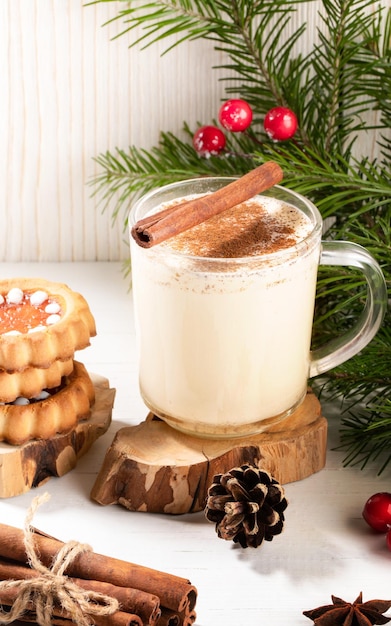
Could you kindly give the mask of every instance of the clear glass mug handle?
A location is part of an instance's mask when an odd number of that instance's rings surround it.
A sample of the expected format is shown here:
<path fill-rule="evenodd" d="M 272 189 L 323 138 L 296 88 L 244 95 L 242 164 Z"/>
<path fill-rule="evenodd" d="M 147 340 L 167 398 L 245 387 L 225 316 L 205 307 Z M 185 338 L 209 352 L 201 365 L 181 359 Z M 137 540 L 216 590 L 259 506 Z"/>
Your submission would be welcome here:
<path fill-rule="evenodd" d="M 349 266 L 359 268 L 363 273 L 367 283 L 367 299 L 362 313 L 352 328 L 341 336 L 316 349 L 311 352 L 310 372 L 309 376 L 313 377 L 328 371 L 353 357 L 369 343 L 377 332 L 382 322 L 387 306 L 387 289 L 383 274 L 377 262 L 366 249 L 359 245 L 351 242 L 339 241 L 323 241 L 320 265 L 334 265 Z"/>

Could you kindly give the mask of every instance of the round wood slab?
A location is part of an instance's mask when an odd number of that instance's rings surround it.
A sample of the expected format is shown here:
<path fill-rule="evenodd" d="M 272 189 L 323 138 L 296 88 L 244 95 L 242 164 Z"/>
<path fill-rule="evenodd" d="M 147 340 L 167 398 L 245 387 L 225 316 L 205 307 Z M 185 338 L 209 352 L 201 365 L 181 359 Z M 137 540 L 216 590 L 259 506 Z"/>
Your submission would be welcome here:
<path fill-rule="evenodd" d="M 94 374 L 90 374 L 95 388 L 95 402 L 92 408 L 90 418 L 79 422 L 74 428 L 67 432 L 46 440 L 33 440 L 19 446 L 14 446 L 4 443 L 0 443 L 0 497 L 5 498 L 25 493 L 33 487 L 39 486 L 53 476 L 59 477 L 64 475 L 75 467 L 78 459 L 86 453 L 97 438 L 106 432 L 111 422 L 111 417 L 115 394 L 115 389 L 110 389 L 108 379 Z"/>
<path fill-rule="evenodd" d="M 203 510 L 208 489 L 215 474 L 222 473 L 246 463 L 265 469 L 282 484 L 300 480 L 322 469 L 325 465 L 327 438 L 327 420 L 322 416 L 320 403 L 310 389 L 303 403 L 293 414 L 264 433 L 244 438 L 214 440 L 194 437 L 178 432 L 159 419 L 150 414 L 144 422 L 136 426 L 119 429 L 107 452 L 101 469 L 91 492 L 91 498 L 102 505 L 119 504 L 132 511 L 140 511 L 173 514 L 181 514 Z"/>

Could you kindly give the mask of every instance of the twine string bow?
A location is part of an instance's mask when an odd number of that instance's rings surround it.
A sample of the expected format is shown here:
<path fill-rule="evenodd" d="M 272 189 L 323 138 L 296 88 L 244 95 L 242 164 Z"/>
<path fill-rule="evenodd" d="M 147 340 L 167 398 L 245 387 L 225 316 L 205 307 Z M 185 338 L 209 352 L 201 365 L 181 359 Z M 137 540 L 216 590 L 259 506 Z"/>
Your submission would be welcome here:
<path fill-rule="evenodd" d="M 29 579 L 0 581 L 0 591 L 15 588 L 19 591 L 10 611 L 0 610 L 0 624 L 11 624 L 14 620 L 21 619 L 24 613 L 33 610 L 36 615 L 36 621 L 41 626 L 51 626 L 54 609 L 60 607 L 71 620 L 80 626 L 91 626 L 92 622 L 87 615 L 107 616 L 112 614 L 120 608 L 117 600 L 107 595 L 82 589 L 64 574 L 70 563 L 81 553 L 93 550 L 89 545 L 71 541 L 65 544 L 56 555 L 50 568 L 46 567 L 40 560 L 35 550 L 34 541 L 34 532 L 31 522 L 35 512 L 39 506 L 51 497 L 46 493 L 34 499 L 26 517 L 24 529 L 24 543 L 29 566 L 40 574 L 36 577 Z"/>

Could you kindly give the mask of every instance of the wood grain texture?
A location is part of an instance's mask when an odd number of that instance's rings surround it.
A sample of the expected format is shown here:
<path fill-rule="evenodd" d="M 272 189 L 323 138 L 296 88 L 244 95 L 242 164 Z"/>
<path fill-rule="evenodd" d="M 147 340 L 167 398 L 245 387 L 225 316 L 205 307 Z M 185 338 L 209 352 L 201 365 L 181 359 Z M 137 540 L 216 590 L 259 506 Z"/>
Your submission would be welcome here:
<path fill-rule="evenodd" d="M 127 47 L 139 34 L 136 29 L 131 35 L 112 39 L 123 28 L 119 22 L 103 27 L 104 23 L 117 13 L 117 3 L 102 3 L 91 7 L 72 0 L 1 0 L 0 8 L 0 196 L 2 227 L 0 231 L 0 261 L 67 261 L 120 260 L 128 257 L 127 235 L 123 233 L 123 215 L 112 225 L 111 208 L 103 214 L 88 183 L 97 171 L 94 156 L 117 147 L 126 150 L 129 145 L 147 148 L 157 144 L 160 130 L 181 134 L 184 119 L 194 128 L 198 121 L 209 123 L 215 118 L 227 83 L 219 81 L 223 72 L 212 68 L 225 62 L 225 57 L 206 41 L 185 42 L 162 57 L 167 41 L 142 50 Z M 287 37 L 303 22 L 307 22 L 307 34 L 295 47 L 295 53 L 310 45 L 321 22 L 318 15 L 319 2 L 298 4 L 287 32 Z M 370 158 L 374 149 L 372 136 L 363 138 L 366 152 Z"/>
<path fill-rule="evenodd" d="M 113 226 L 110 211 L 103 213 L 88 183 L 96 172 L 94 158 L 100 153 L 120 147 L 126 150 L 130 144 L 146 147 L 156 144 L 161 129 L 179 132 L 185 119 L 195 124 L 197 119 L 210 119 L 224 89 L 210 67 L 221 61 L 221 57 L 207 41 L 183 46 L 162 58 L 163 46 L 159 44 L 141 52 L 139 48 L 129 49 L 129 44 L 138 33 L 112 40 L 122 27 L 119 23 L 106 27 L 101 26 L 117 11 L 116 3 L 87 6 L 73 0 L 51 1 L 3 0 L 0 4 L 0 63 L 4 70 L 0 74 L 0 200 L 3 227 L 0 231 L 0 260 L 28 261 L 117 260 L 129 256 L 121 217 Z M 188 72 L 189 65 L 195 70 Z"/>
<path fill-rule="evenodd" d="M 260 435 L 237 439 L 211 440 L 186 435 L 176 431 L 163 422 L 150 415 L 146 421 L 137 426 L 123 428 L 118 431 L 106 454 L 102 467 L 91 492 L 92 499 L 103 505 L 119 504 L 132 511 L 177 514 L 196 512 L 204 509 L 207 491 L 215 474 L 222 473 L 246 463 L 265 469 L 282 484 L 300 480 L 307 477 L 323 468 L 326 460 L 327 420 L 322 416 L 319 402 L 313 393 L 308 392 L 305 401 L 291 416 Z"/>

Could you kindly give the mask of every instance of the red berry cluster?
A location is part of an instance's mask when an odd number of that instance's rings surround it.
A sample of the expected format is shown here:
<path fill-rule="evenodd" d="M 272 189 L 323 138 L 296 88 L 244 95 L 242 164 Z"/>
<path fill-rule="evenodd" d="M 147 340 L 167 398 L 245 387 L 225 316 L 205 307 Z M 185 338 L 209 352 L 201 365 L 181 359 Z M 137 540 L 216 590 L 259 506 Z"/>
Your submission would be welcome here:
<path fill-rule="evenodd" d="M 385 492 L 379 492 L 370 497 L 365 504 L 362 514 L 364 519 L 373 530 L 380 533 L 386 533 L 386 540 L 388 548 L 391 550 L 391 493 Z"/>
<path fill-rule="evenodd" d="M 296 115 L 289 108 L 278 106 L 269 110 L 264 119 L 264 129 L 269 138 L 273 141 L 284 141 L 293 137 L 297 129 L 298 123 Z M 253 116 L 252 108 L 245 100 L 239 99 L 230 99 L 221 106 L 219 112 L 219 121 L 223 128 L 231 132 L 242 132 L 248 129 L 252 122 Z M 224 150 L 226 143 L 226 138 L 224 132 L 216 126 L 212 125 L 207 125 L 199 128 L 195 133 L 193 137 L 193 146 L 197 153 L 205 157 L 214 156 L 220 153 Z"/>

